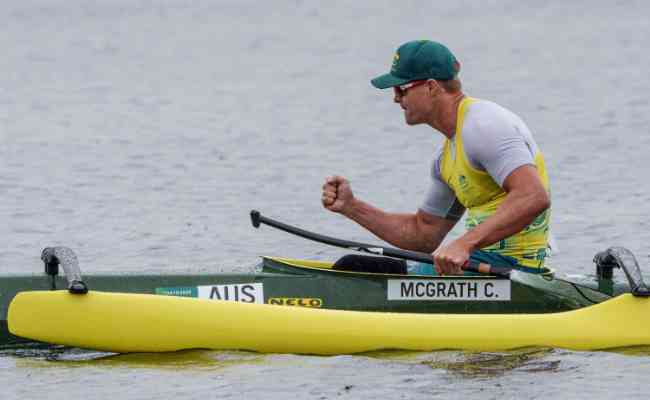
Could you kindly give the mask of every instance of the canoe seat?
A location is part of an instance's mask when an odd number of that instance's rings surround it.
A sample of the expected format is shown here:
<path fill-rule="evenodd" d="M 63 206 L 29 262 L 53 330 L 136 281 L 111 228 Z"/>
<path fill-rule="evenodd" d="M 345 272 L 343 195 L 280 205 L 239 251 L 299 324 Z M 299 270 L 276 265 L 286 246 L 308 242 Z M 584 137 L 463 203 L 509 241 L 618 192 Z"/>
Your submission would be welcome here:
<path fill-rule="evenodd" d="M 371 273 L 394 274 L 407 274 L 407 265 L 405 261 L 386 257 L 369 256 L 363 255 L 349 254 L 351 255 L 346 255 L 337 260 L 333 266 L 334 270 Z"/>

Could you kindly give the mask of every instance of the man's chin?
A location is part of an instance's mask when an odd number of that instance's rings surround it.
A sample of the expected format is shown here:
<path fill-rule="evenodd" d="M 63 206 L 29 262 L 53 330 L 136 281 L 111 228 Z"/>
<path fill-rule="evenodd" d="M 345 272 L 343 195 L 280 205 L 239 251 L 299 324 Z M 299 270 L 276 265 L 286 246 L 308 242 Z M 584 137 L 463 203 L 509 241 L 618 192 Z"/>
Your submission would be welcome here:
<path fill-rule="evenodd" d="M 410 126 L 415 125 L 422 123 L 423 122 L 416 119 L 413 115 L 409 115 L 405 109 L 404 115 L 405 123 Z"/>
<path fill-rule="evenodd" d="M 405 118 L 405 120 L 406 124 L 411 126 L 420 124 L 421 122 L 419 121 L 407 118 Z"/>

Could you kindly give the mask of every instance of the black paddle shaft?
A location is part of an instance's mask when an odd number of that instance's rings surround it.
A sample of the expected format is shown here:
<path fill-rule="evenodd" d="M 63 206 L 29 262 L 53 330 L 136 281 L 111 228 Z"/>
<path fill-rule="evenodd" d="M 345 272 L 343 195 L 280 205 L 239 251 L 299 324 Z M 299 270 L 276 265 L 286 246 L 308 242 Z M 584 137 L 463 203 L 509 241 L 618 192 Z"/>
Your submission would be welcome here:
<path fill-rule="evenodd" d="M 398 249 L 367 244 L 334 238 L 305 230 L 264 216 L 258 210 L 252 210 L 250 213 L 252 225 L 256 228 L 259 228 L 260 224 L 265 224 L 286 232 L 311 240 L 338 247 L 345 248 L 356 251 L 408 260 L 433 264 L 433 259 L 431 255 L 427 253 Z M 510 268 L 488 266 L 490 265 L 471 262 L 463 268 L 468 271 L 495 275 L 503 277 L 509 277 Z"/>

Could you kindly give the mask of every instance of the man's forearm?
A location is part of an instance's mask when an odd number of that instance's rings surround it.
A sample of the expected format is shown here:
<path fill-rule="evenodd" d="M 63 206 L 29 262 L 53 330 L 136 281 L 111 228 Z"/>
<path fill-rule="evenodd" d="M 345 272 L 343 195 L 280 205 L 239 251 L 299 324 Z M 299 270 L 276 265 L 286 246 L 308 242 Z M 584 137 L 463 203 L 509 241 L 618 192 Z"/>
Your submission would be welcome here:
<path fill-rule="evenodd" d="M 416 251 L 431 252 L 437 248 L 447 231 L 438 233 L 434 229 L 430 229 L 426 232 L 422 232 L 422 227 L 418 223 L 416 214 L 396 213 L 388 213 L 360 200 L 355 199 L 350 208 L 343 214 L 359 224 L 381 239 L 399 248 Z"/>

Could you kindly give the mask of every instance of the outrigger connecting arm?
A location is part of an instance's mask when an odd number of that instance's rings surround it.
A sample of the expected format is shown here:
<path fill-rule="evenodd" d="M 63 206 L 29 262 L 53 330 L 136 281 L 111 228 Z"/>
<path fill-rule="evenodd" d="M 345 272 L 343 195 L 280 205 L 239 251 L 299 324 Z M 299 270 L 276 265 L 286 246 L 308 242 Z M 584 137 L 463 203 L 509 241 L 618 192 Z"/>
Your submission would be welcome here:
<path fill-rule="evenodd" d="M 42 251 L 41 258 L 45 265 L 45 272 L 52 277 L 52 290 L 56 289 L 55 278 L 58 273 L 58 267 L 60 264 L 63 268 L 68 282 L 68 289 L 71 294 L 85 294 L 89 291 L 82 279 L 77 257 L 71 249 L 66 247 L 47 247 Z"/>
<path fill-rule="evenodd" d="M 606 250 L 600 252 L 595 255 L 594 260 L 597 266 L 597 271 L 599 278 L 611 279 L 613 268 L 622 268 L 630 285 L 631 292 L 634 296 L 645 297 L 650 297 L 650 290 L 643 280 L 641 272 L 637 261 L 631 251 L 623 247 L 611 247 Z"/>

